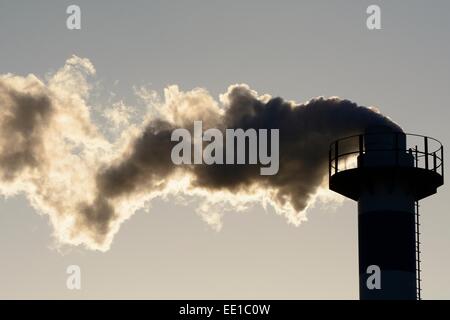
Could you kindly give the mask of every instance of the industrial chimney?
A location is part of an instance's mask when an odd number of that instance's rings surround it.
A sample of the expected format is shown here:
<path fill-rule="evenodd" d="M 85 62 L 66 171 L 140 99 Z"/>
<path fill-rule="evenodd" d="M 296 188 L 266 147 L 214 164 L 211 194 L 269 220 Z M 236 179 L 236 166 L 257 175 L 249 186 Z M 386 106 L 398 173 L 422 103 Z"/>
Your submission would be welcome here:
<path fill-rule="evenodd" d="M 436 140 L 429 137 L 403 133 L 387 127 L 370 127 L 361 135 L 344 138 L 334 142 L 330 147 L 329 166 L 329 183 L 330 189 L 358 202 L 359 283 L 360 299 L 400 299 L 404 300 L 420 299 L 420 288 L 419 211 L 418 201 L 435 193 L 443 183 L 443 146 Z M 367 283 L 375 269 L 379 271 L 380 285 L 376 289 Z"/>

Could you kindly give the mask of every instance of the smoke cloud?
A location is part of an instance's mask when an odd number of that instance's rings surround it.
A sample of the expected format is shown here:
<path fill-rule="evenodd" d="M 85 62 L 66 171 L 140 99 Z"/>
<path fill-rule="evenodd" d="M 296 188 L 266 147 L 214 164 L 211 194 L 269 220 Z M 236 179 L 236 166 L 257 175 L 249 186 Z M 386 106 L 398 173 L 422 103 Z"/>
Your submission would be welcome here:
<path fill-rule="evenodd" d="M 382 125 L 401 130 L 397 125 L 374 109 L 360 106 L 353 102 L 335 97 L 329 98 L 318 97 L 302 104 L 258 94 L 246 85 L 233 85 L 216 101 L 204 88 L 183 92 L 176 86 L 166 87 L 163 100 L 158 102 L 154 93 L 141 90 L 137 94 L 151 105 L 142 123 L 129 123 L 129 106 L 107 112 L 116 124 L 127 124 L 115 141 L 108 140 L 100 122 L 97 126 L 92 119 L 93 108 L 87 105 L 91 88 L 87 79 L 96 72 L 89 60 L 74 56 L 45 82 L 33 75 L 22 77 L 10 74 L 0 75 L 0 193 L 6 196 L 24 193 L 38 212 L 49 216 L 58 244 L 85 245 L 89 249 L 108 250 L 121 224 L 138 210 L 147 206 L 149 201 L 156 197 L 192 198 L 198 200 L 198 212 L 205 221 L 217 229 L 221 229 L 221 217 L 227 210 L 240 211 L 255 203 L 271 206 L 291 223 L 297 225 L 306 220 L 306 210 L 318 200 L 331 195 L 326 190 L 329 144 L 338 138 L 361 133 L 369 126 Z M 279 172 L 275 175 L 260 175 L 259 165 L 174 165 L 170 157 L 172 148 L 177 143 L 171 141 L 172 131 L 180 127 L 193 131 L 193 122 L 202 119 L 204 129 L 280 129 Z"/>

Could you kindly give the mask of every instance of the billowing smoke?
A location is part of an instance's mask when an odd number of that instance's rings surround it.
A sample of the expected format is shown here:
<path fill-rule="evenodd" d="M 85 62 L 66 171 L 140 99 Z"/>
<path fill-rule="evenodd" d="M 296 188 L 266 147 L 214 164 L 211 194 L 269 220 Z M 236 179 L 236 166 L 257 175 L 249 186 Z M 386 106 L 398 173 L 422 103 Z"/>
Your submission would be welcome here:
<path fill-rule="evenodd" d="M 328 150 L 330 143 L 340 137 L 362 133 L 368 126 L 381 125 L 401 130 L 397 125 L 374 109 L 361 106 L 345 99 L 318 97 L 301 105 L 265 95 L 260 96 L 246 85 L 232 85 L 216 102 L 204 88 L 182 92 L 175 86 L 166 87 L 163 102 L 152 102 L 148 113 L 141 124 L 130 124 L 127 118 L 129 110 L 122 105 L 104 115 L 112 115 L 113 123 L 127 124 L 117 141 L 111 142 L 102 135 L 101 124 L 96 126 L 91 119 L 92 108 L 86 104 L 90 88 L 86 77 L 96 72 L 89 60 L 73 57 L 45 83 L 32 75 L 21 77 L 9 74 L 0 76 L 0 190 L 5 196 L 25 192 L 34 207 L 41 213 L 49 215 L 59 243 L 82 244 L 92 249 L 107 250 L 122 222 L 155 197 L 191 198 L 198 200 L 200 216 L 215 228 L 221 228 L 221 216 L 228 210 L 243 210 L 252 202 L 270 206 L 296 226 L 306 219 L 306 209 L 324 194 L 328 165 Z M 192 132 L 194 121 L 202 120 L 204 129 L 279 129 L 279 169 L 276 175 L 260 175 L 260 166 L 251 164 L 175 165 L 171 159 L 171 151 L 176 142 L 171 141 L 172 132 L 178 128 L 185 128 Z"/>

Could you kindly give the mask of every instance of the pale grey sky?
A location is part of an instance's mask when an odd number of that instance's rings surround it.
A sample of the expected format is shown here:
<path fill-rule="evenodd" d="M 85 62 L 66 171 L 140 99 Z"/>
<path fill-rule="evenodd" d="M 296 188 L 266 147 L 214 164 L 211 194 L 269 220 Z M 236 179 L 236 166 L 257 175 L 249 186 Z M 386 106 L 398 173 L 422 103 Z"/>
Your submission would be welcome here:
<path fill-rule="evenodd" d="M 433 136 L 447 146 L 450 140 L 449 120 L 450 46 L 448 41 L 450 4 L 447 0 L 425 1 L 311 1 L 12 1 L 0 0 L 0 73 L 35 74 L 41 77 L 61 67 L 72 54 L 89 58 L 98 71 L 95 80 L 105 93 L 112 91 L 126 102 L 134 103 L 133 86 L 146 85 L 160 92 L 166 85 L 177 84 L 185 91 L 199 86 L 208 89 L 216 98 L 231 84 L 244 82 L 259 92 L 302 102 L 319 95 L 348 98 L 362 105 L 374 105 L 401 125 L 405 131 Z M 109 252 L 103 253 L 89 251 L 82 248 L 66 248 L 63 254 L 53 249 L 52 231 L 46 216 L 39 216 L 22 196 L 0 200 L 0 298 L 175 298 L 358 299 L 357 236 L 356 203 L 348 201 L 334 211 L 318 206 L 308 212 L 309 221 L 296 228 L 269 209 L 266 213 L 259 205 L 243 213 L 226 214 L 222 231 L 214 231 L 196 215 L 194 204 L 186 206 L 160 200 L 153 201 L 149 212 L 139 212 L 123 224 Z M 447 211 L 449 189 L 444 185 L 436 195 L 422 202 L 422 235 L 423 299 L 450 299 L 450 217 Z M 368 31 L 365 24 L 367 5 L 378 3 L 382 11 L 382 31 Z M 82 9 L 82 31 L 66 30 L 66 6 L 77 3 Z M 82 267 L 82 291 L 67 290 L 65 269 L 70 263 Z M 104 95 L 92 99 L 97 103 L 107 105 Z"/>

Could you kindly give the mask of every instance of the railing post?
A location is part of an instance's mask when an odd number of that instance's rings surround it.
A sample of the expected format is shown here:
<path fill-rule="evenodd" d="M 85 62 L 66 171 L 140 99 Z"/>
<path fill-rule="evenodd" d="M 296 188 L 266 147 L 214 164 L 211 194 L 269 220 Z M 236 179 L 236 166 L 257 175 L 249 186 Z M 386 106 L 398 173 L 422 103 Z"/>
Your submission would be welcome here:
<path fill-rule="evenodd" d="M 428 159 L 429 161 L 428 156 L 428 138 L 426 137 L 424 137 L 424 145 L 425 151 L 424 149 L 425 157 L 425 169 L 429 170 L 428 169 L 429 167 Z"/>
<path fill-rule="evenodd" d="M 433 171 L 436 172 L 437 168 L 437 163 L 436 152 L 433 152 Z"/>
<path fill-rule="evenodd" d="M 441 175 L 444 180 L 444 148 L 445 147 L 441 146 L 441 158 L 440 162 L 441 170 Z"/>
<path fill-rule="evenodd" d="M 398 132 L 396 132 L 395 135 L 395 164 L 398 165 L 399 159 L 399 154 L 398 137 Z"/>
<path fill-rule="evenodd" d="M 418 147 L 416 144 L 415 149 L 415 167 L 418 167 Z"/>
<path fill-rule="evenodd" d="M 361 135 L 363 134 L 359 135 L 359 155 L 362 156 L 363 154 L 363 147 L 364 149 L 363 140 L 363 135 Z"/>
<path fill-rule="evenodd" d="M 335 160 L 334 158 L 335 164 L 335 173 L 339 172 L 338 171 L 338 155 L 339 157 L 338 150 L 338 141 L 336 141 L 335 144 Z"/>
<path fill-rule="evenodd" d="M 330 145 L 329 154 L 329 179 L 331 176 L 332 168 L 332 164 L 331 160 L 332 156 L 331 157 L 332 152 L 331 147 Z"/>

